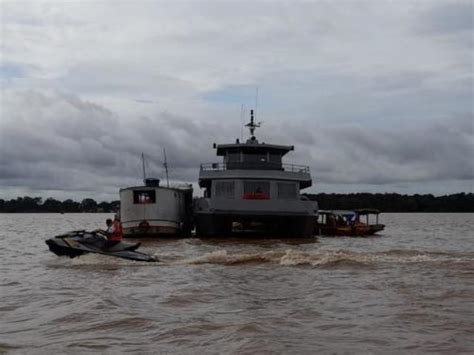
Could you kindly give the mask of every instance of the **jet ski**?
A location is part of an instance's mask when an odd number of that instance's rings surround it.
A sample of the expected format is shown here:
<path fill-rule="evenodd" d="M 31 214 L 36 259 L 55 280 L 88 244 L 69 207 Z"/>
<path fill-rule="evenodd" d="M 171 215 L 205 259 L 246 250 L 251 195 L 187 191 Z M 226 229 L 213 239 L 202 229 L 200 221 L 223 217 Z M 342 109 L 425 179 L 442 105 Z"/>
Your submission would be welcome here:
<path fill-rule="evenodd" d="M 157 258 L 151 255 L 136 251 L 140 245 L 140 243 L 132 244 L 121 242 L 109 248 L 105 248 L 106 238 L 103 232 L 99 231 L 88 232 L 83 230 L 78 231 L 72 231 L 65 234 L 56 236 L 45 241 L 48 246 L 50 251 L 59 256 L 68 256 L 72 258 L 89 253 L 93 253 L 107 255 L 136 261 L 157 262 Z"/>

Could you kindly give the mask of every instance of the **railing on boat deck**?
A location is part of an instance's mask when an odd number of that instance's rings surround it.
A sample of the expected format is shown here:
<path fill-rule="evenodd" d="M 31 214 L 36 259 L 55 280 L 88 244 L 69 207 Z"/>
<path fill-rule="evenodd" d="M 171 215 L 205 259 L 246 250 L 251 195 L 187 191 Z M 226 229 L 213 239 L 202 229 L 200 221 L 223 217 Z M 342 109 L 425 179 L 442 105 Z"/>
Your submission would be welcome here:
<path fill-rule="evenodd" d="M 298 173 L 304 173 L 309 174 L 310 170 L 309 166 L 290 164 L 286 164 L 266 162 L 234 162 L 232 163 L 205 163 L 200 166 L 201 171 L 215 171 L 234 170 L 238 169 L 249 170 L 275 170 Z"/>

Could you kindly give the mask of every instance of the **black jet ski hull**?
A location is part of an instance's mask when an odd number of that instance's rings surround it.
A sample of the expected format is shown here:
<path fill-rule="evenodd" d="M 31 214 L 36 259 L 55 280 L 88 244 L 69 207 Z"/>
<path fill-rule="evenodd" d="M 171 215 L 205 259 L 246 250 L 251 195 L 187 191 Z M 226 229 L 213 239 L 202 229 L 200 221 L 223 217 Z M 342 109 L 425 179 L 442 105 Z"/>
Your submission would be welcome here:
<path fill-rule="evenodd" d="M 134 244 L 125 243 L 121 242 L 109 248 L 105 248 L 105 239 L 94 232 L 75 231 L 49 239 L 45 241 L 51 252 L 59 256 L 68 256 L 72 258 L 89 253 L 93 253 L 112 256 L 136 261 L 155 262 L 159 260 L 153 256 L 135 250 L 140 246 L 140 243 Z"/>
<path fill-rule="evenodd" d="M 64 246 L 59 243 L 53 239 L 49 239 L 45 241 L 48 246 L 50 251 L 59 256 L 68 256 L 72 258 L 77 257 L 86 253 L 85 251 L 80 250 L 69 247 Z"/>

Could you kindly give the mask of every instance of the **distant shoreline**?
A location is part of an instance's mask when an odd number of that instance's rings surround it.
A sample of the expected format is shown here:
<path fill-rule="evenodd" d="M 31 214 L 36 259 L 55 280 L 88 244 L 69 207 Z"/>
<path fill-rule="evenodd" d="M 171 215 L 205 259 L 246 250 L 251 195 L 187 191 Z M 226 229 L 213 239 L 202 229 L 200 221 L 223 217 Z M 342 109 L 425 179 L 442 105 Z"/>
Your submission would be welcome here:
<path fill-rule="evenodd" d="M 320 209 L 333 210 L 347 210 L 367 208 L 372 208 L 377 209 L 382 212 L 411 213 L 421 213 L 425 212 L 430 213 L 469 213 L 474 212 L 474 193 L 460 193 L 441 196 L 435 196 L 431 194 L 419 195 L 403 195 L 395 193 L 367 193 L 333 194 L 321 193 L 319 194 L 304 194 L 308 199 L 317 201 Z"/>
<path fill-rule="evenodd" d="M 377 209 L 381 212 L 410 213 L 474 213 L 474 193 L 460 193 L 441 196 L 435 196 L 430 194 L 420 195 L 403 195 L 395 193 L 365 193 L 333 194 L 321 193 L 319 194 L 302 194 L 302 197 L 310 200 L 317 201 L 320 209 L 329 210 L 349 210 L 365 208 L 372 208 Z M 97 202 L 90 197 L 78 202 L 68 199 L 64 201 L 59 201 L 49 197 L 45 201 L 40 197 L 33 197 L 26 196 L 8 200 L 0 199 L 0 213 L 113 213 L 120 210 L 120 201 L 104 202 Z"/>
<path fill-rule="evenodd" d="M 108 214 L 110 215 L 115 213 L 113 212 L 68 212 L 64 213 L 56 212 L 29 212 L 23 211 L 21 212 L 0 212 L 0 215 L 15 214 L 69 214 L 67 215 L 76 214 Z M 473 211 L 445 211 L 425 212 L 427 211 L 419 212 L 394 211 L 385 212 L 387 211 L 380 211 L 381 213 L 390 214 L 424 214 L 428 213 L 437 214 L 470 214 L 474 213 Z M 323 209 L 326 210 L 328 209 Z"/>

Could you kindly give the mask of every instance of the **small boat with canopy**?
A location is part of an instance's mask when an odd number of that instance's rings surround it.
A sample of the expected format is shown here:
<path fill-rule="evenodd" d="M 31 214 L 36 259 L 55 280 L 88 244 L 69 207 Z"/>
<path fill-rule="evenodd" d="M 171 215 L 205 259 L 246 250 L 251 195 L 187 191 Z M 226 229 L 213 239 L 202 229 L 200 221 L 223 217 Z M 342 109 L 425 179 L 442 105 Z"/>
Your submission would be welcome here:
<path fill-rule="evenodd" d="M 379 223 L 379 218 L 380 211 L 373 209 L 359 209 L 357 210 L 319 210 L 314 231 L 316 235 L 333 236 L 364 236 L 376 234 L 384 229 L 385 225 Z M 372 225 L 370 216 L 375 216 L 375 224 Z M 366 222 L 362 221 L 363 218 Z"/>

